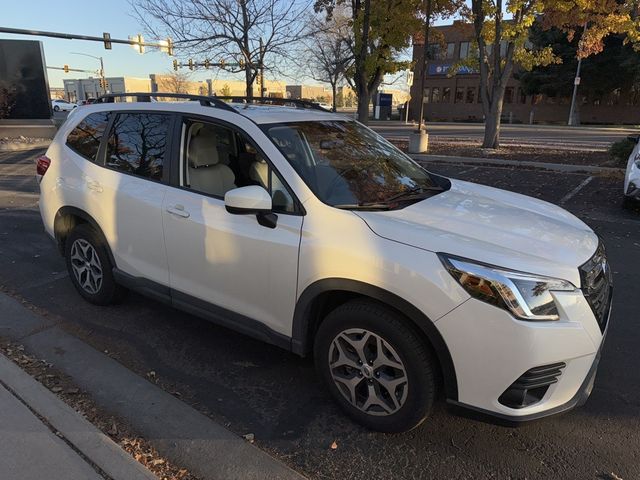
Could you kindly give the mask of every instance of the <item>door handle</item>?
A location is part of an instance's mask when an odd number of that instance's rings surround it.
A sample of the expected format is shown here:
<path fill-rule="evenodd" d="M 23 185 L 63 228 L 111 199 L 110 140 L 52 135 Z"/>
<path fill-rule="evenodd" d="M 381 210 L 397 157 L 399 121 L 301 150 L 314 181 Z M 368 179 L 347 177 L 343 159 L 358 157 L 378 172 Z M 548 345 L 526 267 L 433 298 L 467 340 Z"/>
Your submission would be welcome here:
<path fill-rule="evenodd" d="M 102 192 L 103 190 L 99 182 L 87 179 L 86 184 L 88 189 L 98 192 Z"/>
<path fill-rule="evenodd" d="M 185 208 L 181 205 L 174 205 L 176 206 L 166 208 L 166 211 L 171 214 L 174 215 L 184 218 L 189 218 L 191 214 L 183 209 Z"/>

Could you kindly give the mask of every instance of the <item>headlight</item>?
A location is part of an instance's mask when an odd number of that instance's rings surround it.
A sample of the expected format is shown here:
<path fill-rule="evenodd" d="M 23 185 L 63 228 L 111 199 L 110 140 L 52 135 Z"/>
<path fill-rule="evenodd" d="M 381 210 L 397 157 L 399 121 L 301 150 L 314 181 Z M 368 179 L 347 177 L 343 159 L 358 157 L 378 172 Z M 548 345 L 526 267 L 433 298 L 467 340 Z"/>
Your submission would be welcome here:
<path fill-rule="evenodd" d="M 439 254 L 440 259 L 449 272 L 471 296 L 482 301 L 506 310 L 519 319 L 533 321 L 540 321 L 559 320 L 559 315 L 555 301 L 551 292 L 556 291 L 573 291 L 577 288 L 568 281 L 503 269 L 444 254 Z"/>

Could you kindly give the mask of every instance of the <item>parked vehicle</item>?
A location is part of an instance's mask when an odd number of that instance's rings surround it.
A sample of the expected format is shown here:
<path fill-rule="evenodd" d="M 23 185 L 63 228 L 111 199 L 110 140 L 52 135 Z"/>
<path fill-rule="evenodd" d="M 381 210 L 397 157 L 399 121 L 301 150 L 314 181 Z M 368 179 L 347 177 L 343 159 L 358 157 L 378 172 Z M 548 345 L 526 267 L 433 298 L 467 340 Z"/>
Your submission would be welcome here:
<path fill-rule="evenodd" d="M 165 94 L 196 101 L 178 102 L 104 103 L 115 95 L 87 106 L 62 125 L 48 151 L 37 163 L 41 195 L 39 204 L 44 226 L 66 259 L 71 280 L 82 298 L 103 306 L 121 300 L 127 288 L 302 355 L 313 355 L 320 376 L 340 406 L 354 419 L 372 429 L 388 432 L 406 431 L 418 425 L 428 416 L 439 388 L 449 403 L 504 420 L 520 422 L 562 412 L 584 402 L 591 392 L 608 323 L 612 292 L 611 273 L 600 238 L 578 218 L 553 204 L 510 192 L 432 174 L 364 125 L 345 117 L 318 109 L 226 103 L 212 97 Z"/>
<path fill-rule="evenodd" d="M 89 99 L 79 101 L 76 105 L 78 106 L 82 106 L 87 105 L 94 103 L 96 99 L 94 98 L 87 98 Z"/>
<path fill-rule="evenodd" d="M 636 144 L 629 157 L 624 182 L 624 201 L 626 206 L 636 205 L 640 204 L 640 144 L 639 142 L 640 136 L 629 136 L 628 138 Z"/>
<path fill-rule="evenodd" d="M 68 111 L 72 110 L 77 107 L 77 105 L 60 99 L 56 99 L 51 101 L 53 110 L 57 112 L 60 111 Z"/>

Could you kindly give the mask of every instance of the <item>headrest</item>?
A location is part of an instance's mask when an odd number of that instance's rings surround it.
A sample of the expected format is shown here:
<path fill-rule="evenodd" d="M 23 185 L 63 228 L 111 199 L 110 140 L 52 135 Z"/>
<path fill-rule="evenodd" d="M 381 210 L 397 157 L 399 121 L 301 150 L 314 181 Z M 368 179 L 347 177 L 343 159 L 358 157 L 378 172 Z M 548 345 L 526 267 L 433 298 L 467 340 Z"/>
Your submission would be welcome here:
<path fill-rule="evenodd" d="M 211 135 L 204 135 L 202 130 L 199 135 L 191 139 L 189 146 L 188 157 L 189 167 L 196 168 L 215 165 L 219 163 L 219 157 L 217 147 L 217 142 L 215 137 Z"/>

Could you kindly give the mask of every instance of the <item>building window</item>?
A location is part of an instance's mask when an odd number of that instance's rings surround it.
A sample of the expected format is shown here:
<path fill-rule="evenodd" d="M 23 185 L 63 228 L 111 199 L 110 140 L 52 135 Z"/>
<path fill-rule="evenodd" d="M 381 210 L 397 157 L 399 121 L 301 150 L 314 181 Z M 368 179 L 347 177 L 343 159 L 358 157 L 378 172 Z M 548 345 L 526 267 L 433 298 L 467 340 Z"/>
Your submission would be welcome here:
<path fill-rule="evenodd" d="M 527 97 L 522 88 L 519 88 L 518 91 L 519 95 L 518 99 L 520 104 L 526 104 Z"/>
<path fill-rule="evenodd" d="M 428 87 L 427 86 L 424 90 L 424 103 L 429 103 L 430 101 L 430 88 Z"/>
<path fill-rule="evenodd" d="M 454 103 L 463 103 L 464 99 L 464 88 L 462 87 L 456 87 Z"/>
<path fill-rule="evenodd" d="M 460 45 L 459 59 L 464 59 L 468 58 L 469 54 L 470 46 L 470 42 L 461 42 Z"/>
<path fill-rule="evenodd" d="M 433 87 L 432 90 L 432 103 L 440 103 L 440 88 L 438 87 Z"/>
<path fill-rule="evenodd" d="M 453 59 L 454 57 L 455 43 L 447 43 L 446 52 L 446 59 Z"/>
<path fill-rule="evenodd" d="M 442 57 L 441 47 L 440 43 L 431 43 L 430 45 L 429 43 L 428 54 L 428 58 L 431 59 L 441 59 Z"/>
<path fill-rule="evenodd" d="M 451 88 L 449 87 L 443 87 L 442 94 L 442 98 L 441 102 L 444 103 L 450 103 L 451 101 Z"/>
<path fill-rule="evenodd" d="M 474 103 L 475 99 L 476 88 L 474 87 L 467 87 L 466 96 L 466 103 Z"/>
<path fill-rule="evenodd" d="M 504 97 L 504 102 L 505 104 L 509 104 L 513 103 L 514 88 L 512 87 L 506 87 Z"/>

